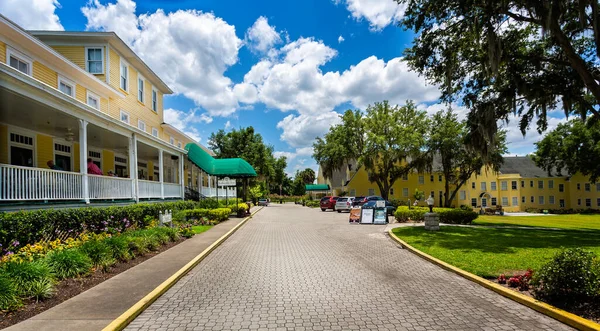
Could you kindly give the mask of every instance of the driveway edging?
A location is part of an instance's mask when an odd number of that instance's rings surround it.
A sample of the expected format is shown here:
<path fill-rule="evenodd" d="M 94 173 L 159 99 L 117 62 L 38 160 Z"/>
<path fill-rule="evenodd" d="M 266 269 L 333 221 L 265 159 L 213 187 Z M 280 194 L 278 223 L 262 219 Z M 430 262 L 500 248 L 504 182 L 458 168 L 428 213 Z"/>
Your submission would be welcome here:
<path fill-rule="evenodd" d="M 177 271 L 171 276 L 122 314 L 105 327 L 104 326 L 103 331 L 118 331 L 122 330 L 142 312 L 168 290 L 192 269 L 196 266 L 214 250 L 233 234 L 259 211 L 265 207 L 261 207 L 243 220 L 237 225 L 222 236 L 193 259 Z"/>
<path fill-rule="evenodd" d="M 411 246 L 394 234 L 392 228 L 388 232 L 390 237 L 404 248 L 418 256 L 444 269 L 452 272 L 512 300 L 524 305 L 541 313 L 580 330 L 600 330 L 600 324 L 594 322 L 535 299 L 514 291 L 488 280 L 451 265 L 421 251 Z"/>

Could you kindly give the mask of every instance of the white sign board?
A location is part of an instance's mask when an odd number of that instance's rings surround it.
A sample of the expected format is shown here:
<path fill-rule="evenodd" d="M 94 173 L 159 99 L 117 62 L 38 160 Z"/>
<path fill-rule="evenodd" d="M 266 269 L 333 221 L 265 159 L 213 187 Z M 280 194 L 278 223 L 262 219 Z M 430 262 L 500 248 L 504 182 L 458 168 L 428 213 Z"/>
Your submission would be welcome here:
<path fill-rule="evenodd" d="M 219 180 L 218 181 L 218 186 L 236 186 L 236 182 L 235 179 L 231 179 L 227 177 L 224 178 Z"/>
<path fill-rule="evenodd" d="M 366 224 L 372 224 L 373 222 L 373 213 L 374 209 L 362 209 L 361 212 L 361 223 Z"/>
<path fill-rule="evenodd" d="M 376 207 L 379 208 L 385 208 L 385 200 L 377 200 L 376 203 Z"/>

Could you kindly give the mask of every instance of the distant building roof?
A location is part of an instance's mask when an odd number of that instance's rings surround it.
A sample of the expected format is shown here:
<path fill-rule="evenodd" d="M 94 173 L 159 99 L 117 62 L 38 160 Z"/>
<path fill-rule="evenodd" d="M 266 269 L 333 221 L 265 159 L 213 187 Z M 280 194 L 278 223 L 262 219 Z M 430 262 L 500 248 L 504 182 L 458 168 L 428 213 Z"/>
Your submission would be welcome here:
<path fill-rule="evenodd" d="M 533 160 L 528 156 L 510 156 L 506 157 L 503 157 L 503 163 L 500 168 L 500 174 L 519 174 L 523 177 L 550 177 L 561 176 L 555 172 L 557 171 L 552 171 L 552 176 L 545 170 L 537 166 Z"/>

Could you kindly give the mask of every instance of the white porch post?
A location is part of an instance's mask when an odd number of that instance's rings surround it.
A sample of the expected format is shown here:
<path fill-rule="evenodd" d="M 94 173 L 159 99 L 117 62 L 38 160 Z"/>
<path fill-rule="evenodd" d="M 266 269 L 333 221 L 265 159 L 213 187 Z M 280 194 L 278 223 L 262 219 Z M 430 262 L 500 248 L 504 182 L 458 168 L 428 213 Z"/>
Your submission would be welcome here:
<path fill-rule="evenodd" d="M 80 118 L 79 123 L 79 138 L 80 160 L 80 172 L 82 175 L 82 184 L 83 196 L 85 200 L 85 203 L 90 204 L 89 193 L 89 187 L 87 165 L 87 128 L 88 122 Z"/>
<path fill-rule="evenodd" d="M 209 198 L 212 194 L 212 188 L 211 177 L 212 176 L 208 175 L 208 182 L 209 194 Z"/>
<path fill-rule="evenodd" d="M 164 171 L 163 162 L 164 164 L 163 157 L 163 150 L 161 149 L 159 149 L 159 178 L 161 189 L 161 199 L 164 199 Z"/>
<path fill-rule="evenodd" d="M 182 152 L 180 155 L 180 163 L 179 161 L 180 169 L 180 175 L 181 193 L 181 197 L 183 201 L 185 198 L 185 185 L 184 174 L 185 170 L 184 165 L 184 155 Z"/>
<path fill-rule="evenodd" d="M 129 169 L 130 167 L 129 175 L 130 179 L 132 179 L 132 198 L 137 202 L 139 202 L 138 186 L 139 182 L 138 182 L 137 159 L 137 138 L 134 132 L 130 138 L 129 136 Z"/>
<path fill-rule="evenodd" d="M 202 196 L 203 194 L 203 171 L 204 170 L 200 169 L 199 180 L 198 178 L 199 186 L 199 191 Z"/>

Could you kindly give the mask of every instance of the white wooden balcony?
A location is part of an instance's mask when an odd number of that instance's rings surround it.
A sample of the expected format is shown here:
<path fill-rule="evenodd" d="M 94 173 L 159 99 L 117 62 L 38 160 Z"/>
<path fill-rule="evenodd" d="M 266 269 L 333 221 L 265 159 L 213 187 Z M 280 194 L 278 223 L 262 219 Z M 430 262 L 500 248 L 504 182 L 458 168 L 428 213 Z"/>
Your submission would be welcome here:
<path fill-rule="evenodd" d="M 140 198 L 148 199 L 149 198 L 161 198 L 162 196 L 161 190 L 161 186 L 160 182 L 144 180 L 139 180 L 138 183 L 138 194 Z"/>

